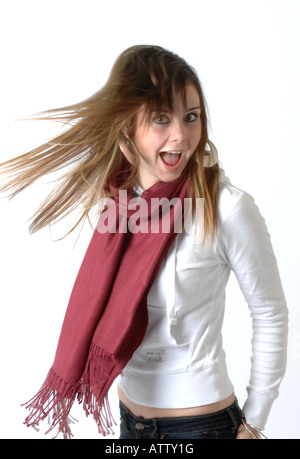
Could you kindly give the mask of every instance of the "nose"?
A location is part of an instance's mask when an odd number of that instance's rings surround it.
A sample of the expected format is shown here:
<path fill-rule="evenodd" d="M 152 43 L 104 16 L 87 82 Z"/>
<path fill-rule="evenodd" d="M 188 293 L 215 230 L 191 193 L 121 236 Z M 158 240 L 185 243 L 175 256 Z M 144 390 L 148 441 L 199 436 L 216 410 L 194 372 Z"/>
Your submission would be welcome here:
<path fill-rule="evenodd" d="M 185 142 L 186 138 L 186 128 L 183 122 L 178 121 L 174 121 L 172 124 L 169 138 L 171 142 L 176 143 L 174 142 L 179 143 L 181 144 Z"/>

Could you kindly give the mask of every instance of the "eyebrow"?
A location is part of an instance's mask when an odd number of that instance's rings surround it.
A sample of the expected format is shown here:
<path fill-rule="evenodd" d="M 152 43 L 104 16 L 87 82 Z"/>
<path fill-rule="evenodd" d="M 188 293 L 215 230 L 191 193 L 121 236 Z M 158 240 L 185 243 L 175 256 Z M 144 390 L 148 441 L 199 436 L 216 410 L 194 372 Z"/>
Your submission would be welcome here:
<path fill-rule="evenodd" d="M 171 113 L 169 109 L 167 108 L 162 107 L 161 109 L 157 109 L 153 110 L 152 114 L 153 113 L 158 113 L 162 112 L 167 113 Z M 188 109 L 186 109 L 186 113 L 194 110 L 199 109 L 201 112 L 201 107 L 199 106 L 194 106 L 196 107 L 192 107 Z"/>
<path fill-rule="evenodd" d="M 191 108 L 190 108 L 186 110 L 188 112 L 193 110 L 200 109 L 201 111 L 201 107 L 200 106 L 196 106 Z"/>

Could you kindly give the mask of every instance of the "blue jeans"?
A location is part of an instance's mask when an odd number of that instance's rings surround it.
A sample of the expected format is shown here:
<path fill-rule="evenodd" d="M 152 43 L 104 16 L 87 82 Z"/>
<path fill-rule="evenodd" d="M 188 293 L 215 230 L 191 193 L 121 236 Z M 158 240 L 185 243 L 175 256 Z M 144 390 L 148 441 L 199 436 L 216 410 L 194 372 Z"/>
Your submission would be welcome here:
<path fill-rule="evenodd" d="M 134 416 L 120 401 L 120 415 L 121 419 L 120 430 L 120 438 L 125 440 L 130 439 L 235 439 L 238 427 L 242 421 L 242 412 L 236 400 L 231 406 L 221 411 L 205 415 L 182 417 L 175 417 L 147 419 Z"/>

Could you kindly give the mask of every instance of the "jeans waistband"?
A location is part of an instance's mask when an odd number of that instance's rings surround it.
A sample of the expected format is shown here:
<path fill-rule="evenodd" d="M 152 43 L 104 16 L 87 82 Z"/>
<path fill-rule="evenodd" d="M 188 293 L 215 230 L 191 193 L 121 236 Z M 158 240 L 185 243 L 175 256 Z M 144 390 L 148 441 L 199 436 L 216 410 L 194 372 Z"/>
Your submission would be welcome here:
<path fill-rule="evenodd" d="M 226 422 L 231 422 L 236 428 L 240 425 L 242 416 L 242 411 L 239 406 L 237 398 L 234 403 L 228 407 L 220 411 L 202 415 L 191 416 L 173 417 L 152 418 L 150 419 L 136 416 L 129 411 L 125 405 L 120 402 L 120 411 L 122 419 L 126 418 L 127 423 L 129 423 L 135 426 L 140 423 L 147 424 L 152 424 L 154 423 L 161 428 L 170 426 L 175 422 L 181 422 L 183 423 L 188 420 L 191 421 L 196 421 L 200 427 L 202 423 L 204 427 L 213 426 L 217 423 Z"/>

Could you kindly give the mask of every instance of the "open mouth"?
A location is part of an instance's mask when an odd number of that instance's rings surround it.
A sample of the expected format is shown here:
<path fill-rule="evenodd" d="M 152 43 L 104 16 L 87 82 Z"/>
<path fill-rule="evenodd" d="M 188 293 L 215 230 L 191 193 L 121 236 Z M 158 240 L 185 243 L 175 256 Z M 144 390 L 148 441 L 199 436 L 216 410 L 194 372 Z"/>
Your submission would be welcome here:
<path fill-rule="evenodd" d="M 174 166 L 179 163 L 179 162 L 181 158 L 182 152 L 174 151 L 170 151 L 166 152 L 162 152 L 161 151 L 160 156 L 165 165 L 170 166 Z"/>

